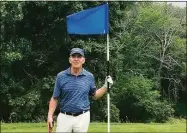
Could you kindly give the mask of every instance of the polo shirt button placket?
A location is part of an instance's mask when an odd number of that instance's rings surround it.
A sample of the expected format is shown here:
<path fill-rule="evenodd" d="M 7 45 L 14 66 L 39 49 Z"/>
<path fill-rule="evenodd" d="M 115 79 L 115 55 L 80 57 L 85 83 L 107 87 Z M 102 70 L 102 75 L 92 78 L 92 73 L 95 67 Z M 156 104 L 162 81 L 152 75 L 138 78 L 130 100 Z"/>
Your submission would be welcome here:
<path fill-rule="evenodd" d="M 77 76 L 75 76 L 75 86 L 77 86 Z"/>

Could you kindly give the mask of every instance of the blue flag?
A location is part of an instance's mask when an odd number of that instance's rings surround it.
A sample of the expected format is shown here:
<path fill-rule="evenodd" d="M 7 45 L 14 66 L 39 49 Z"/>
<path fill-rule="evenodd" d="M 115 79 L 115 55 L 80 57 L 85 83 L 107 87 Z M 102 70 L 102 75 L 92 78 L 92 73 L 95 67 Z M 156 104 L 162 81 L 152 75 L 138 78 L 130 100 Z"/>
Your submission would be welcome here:
<path fill-rule="evenodd" d="M 108 34 L 109 32 L 109 17 L 108 8 L 109 8 L 108 4 L 104 4 L 93 8 L 87 9 L 77 13 L 67 16 L 67 28 L 68 34 L 78 34 L 83 35 L 104 34 Z"/>

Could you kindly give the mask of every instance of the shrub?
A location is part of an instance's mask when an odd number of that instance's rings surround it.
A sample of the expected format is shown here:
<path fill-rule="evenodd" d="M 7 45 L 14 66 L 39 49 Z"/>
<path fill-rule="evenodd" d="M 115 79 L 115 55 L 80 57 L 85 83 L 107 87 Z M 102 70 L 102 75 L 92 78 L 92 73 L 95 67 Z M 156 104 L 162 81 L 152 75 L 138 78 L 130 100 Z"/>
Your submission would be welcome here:
<path fill-rule="evenodd" d="M 120 118 L 122 121 L 126 121 L 127 117 L 130 121 L 134 122 L 141 121 L 146 122 L 151 121 L 160 122 L 164 122 L 168 120 L 168 118 L 172 116 L 175 110 L 171 107 L 173 106 L 166 101 L 162 100 L 161 101 L 161 97 L 158 91 L 152 89 L 153 87 L 153 82 L 149 79 L 139 76 L 129 76 L 131 75 L 124 77 L 120 77 L 119 83 L 116 83 L 114 90 L 115 90 L 114 97 L 117 106 L 120 110 Z"/>

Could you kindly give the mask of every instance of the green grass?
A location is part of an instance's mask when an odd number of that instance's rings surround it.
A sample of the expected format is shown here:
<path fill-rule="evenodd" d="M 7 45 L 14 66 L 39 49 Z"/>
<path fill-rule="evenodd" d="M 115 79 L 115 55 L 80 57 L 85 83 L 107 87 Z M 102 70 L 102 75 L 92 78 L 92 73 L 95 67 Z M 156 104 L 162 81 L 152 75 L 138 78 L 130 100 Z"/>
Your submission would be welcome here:
<path fill-rule="evenodd" d="M 184 121 L 180 122 L 176 122 L 162 123 L 145 123 L 147 124 L 141 123 L 111 123 L 111 132 L 186 132 L 186 122 Z M 46 123 L 1 123 L 1 131 L 2 133 L 5 132 L 47 132 L 47 128 Z M 89 132 L 107 132 L 107 123 L 91 123 L 89 128 Z M 55 127 L 54 130 L 55 132 Z"/>

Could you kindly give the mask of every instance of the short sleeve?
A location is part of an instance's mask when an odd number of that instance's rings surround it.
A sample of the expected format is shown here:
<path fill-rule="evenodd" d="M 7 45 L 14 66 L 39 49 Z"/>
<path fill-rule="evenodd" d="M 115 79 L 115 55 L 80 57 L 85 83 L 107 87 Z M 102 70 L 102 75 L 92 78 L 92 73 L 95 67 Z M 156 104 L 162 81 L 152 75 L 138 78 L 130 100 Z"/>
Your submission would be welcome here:
<path fill-rule="evenodd" d="M 57 75 L 54 88 L 53 95 L 54 98 L 58 98 L 60 95 L 60 77 L 61 76 Z"/>
<path fill-rule="evenodd" d="M 91 80 L 90 89 L 89 94 L 90 96 L 94 96 L 96 92 L 96 88 L 95 81 L 94 77 L 92 75 Z"/>

